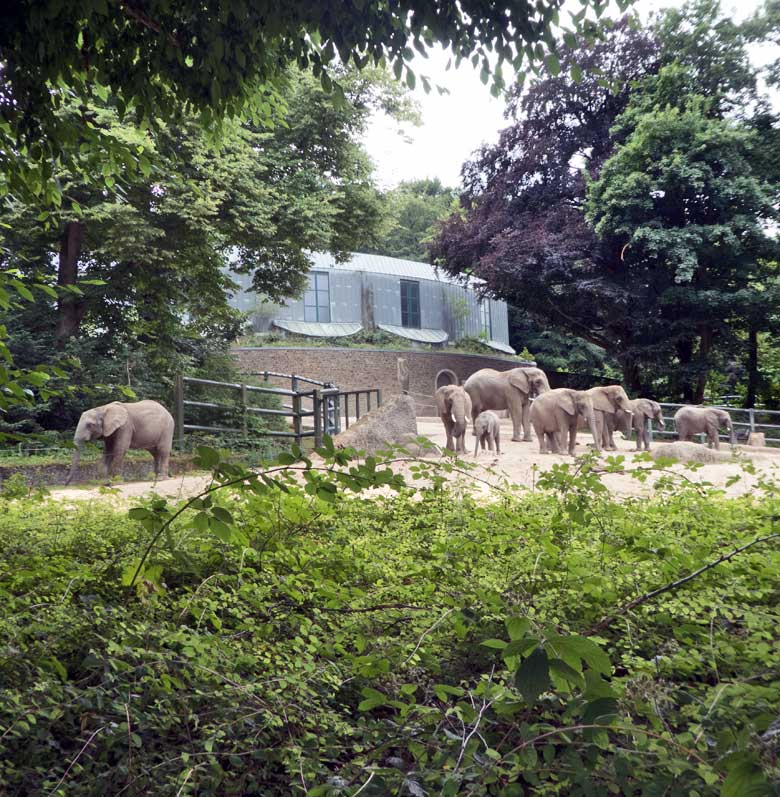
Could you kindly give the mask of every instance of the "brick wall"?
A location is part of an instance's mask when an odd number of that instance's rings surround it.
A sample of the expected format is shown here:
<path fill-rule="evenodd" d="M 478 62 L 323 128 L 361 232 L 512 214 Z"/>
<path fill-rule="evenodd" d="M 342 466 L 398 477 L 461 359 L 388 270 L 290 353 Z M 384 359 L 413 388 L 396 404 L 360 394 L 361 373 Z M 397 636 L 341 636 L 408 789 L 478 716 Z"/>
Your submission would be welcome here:
<path fill-rule="evenodd" d="M 410 376 L 409 389 L 417 404 L 418 415 L 436 415 L 432 397 L 442 371 L 448 371 L 455 375 L 461 384 L 474 372 L 484 368 L 504 370 L 525 364 L 520 358 L 439 352 L 428 352 L 409 350 L 384 350 L 347 348 L 265 347 L 241 347 L 232 350 L 243 372 L 273 371 L 280 373 L 294 373 L 324 382 L 332 382 L 342 390 L 381 388 L 385 399 L 400 392 L 397 379 L 397 358 L 406 358 Z M 289 381 L 281 385 L 289 388 Z"/>

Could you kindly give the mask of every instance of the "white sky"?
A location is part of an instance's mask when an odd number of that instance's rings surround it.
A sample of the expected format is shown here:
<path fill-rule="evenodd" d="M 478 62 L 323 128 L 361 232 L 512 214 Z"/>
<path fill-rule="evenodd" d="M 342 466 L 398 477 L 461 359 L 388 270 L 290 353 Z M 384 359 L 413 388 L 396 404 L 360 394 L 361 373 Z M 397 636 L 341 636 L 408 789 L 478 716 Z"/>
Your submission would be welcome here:
<path fill-rule="evenodd" d="M 480 145 L 497 141 L 499 131 L 507 125 L 503 115 L 505 104 L 503 99 L 493 97 L 469 62 L 462 63 L 459 69 L 445 70 L 449 55 L 439 48 L 431 53 L 428 60 L 418 56 L 412 64 L 416 73 L 426 75 L 434 85 L 446 87 L 450 94 L 440 95 L 435 89 L 428 95 L 418 86 L 413 95 L 421 107 L 422 125 L 418 127 L 405 126 L 402 135 L 395 123 L 383 116 L 375 117 L 370 125 L 364 142 L 376 166 L 377 181 L 382 189 L 393 187 L 400 181 L 436 176 L 447 186 L 459 186 L 461 165 Z M 740 19 L 750 15 L 762 4 L 761 0 L 739 0 L 738 7 L 735 0 L 722 0 L 723 10 Z M 635 5 L 644 20 L 653 11 L 666 7 L 683 5 L 683 0 L 638 0 Z"/>

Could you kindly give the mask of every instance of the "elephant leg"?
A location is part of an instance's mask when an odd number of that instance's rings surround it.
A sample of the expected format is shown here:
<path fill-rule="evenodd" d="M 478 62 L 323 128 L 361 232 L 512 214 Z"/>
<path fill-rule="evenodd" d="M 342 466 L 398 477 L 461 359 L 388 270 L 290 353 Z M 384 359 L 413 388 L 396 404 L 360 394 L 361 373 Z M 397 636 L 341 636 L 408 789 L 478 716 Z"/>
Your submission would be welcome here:
<path fill-rule="evenodd" d="M 528 442 L 532 440 L 530 417 L 530 410 L 531 404 L 530 400 L 525 400 L 522 405 L 522 417 L 523 437 L 523 441 Z"/>
<path fill-rule="evenodd" d="M 707 428 L 707 432 L 709 443 L 709 447 L 718 450 L 720 449 L 720 444 L 719 440 L 718 427 L 709 425 Z"/>
<path fill-rule="evenodd" d="M 154 458 L 154 464 L 155 476 L 157 480 L 164 480 L 169 478 L 169 463 L 170 451 L 158 448 L 152 451 Z"/>
<path fill-rule="evenodd" d="M 496 453 L 501 455 L 500 444 L 500 431 L 497 429 L 494 436 Z"/>
<path fill-rule="evenodd" d="M 456 450 L 453 439 L 454 422 L 451 417 L 445 416 L 441 416 L 441 419 L 445 428 L 446 438 L 446 448 L 452 451 Z"/>

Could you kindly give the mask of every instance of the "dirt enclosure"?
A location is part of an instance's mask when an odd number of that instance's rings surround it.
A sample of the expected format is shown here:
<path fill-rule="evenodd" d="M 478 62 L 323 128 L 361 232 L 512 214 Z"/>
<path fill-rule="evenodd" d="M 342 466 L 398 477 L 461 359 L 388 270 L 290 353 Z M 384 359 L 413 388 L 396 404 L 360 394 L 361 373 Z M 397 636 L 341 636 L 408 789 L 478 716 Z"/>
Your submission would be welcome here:
<path fill-rule="evenodd" d="M 511 442 L 511 420 L 502 419 L 502 452 L 501 456 L 480 452 L 474 476 L 455 474 L 451 477 L 461 485 L 478 493 L 487 494 L 491 492 L 490 484 L 498 484 L 504 480 L 528 488 L 534 487 L 540 473 L 559 463 L 572 463 L 573 459 L 567 456 L 538 453 L 538 442 Z M 669 469 L 684 478 L 700 483 L 706 482 L 724 490 L 727 495 L 734 496 L 752 492 L 760 478 L 777 479 L 780 486 L 780 450 L 738 446 L 733 461 L 704 465 L 693 471 L 678 463 Z M 52 490 L 52 497 L 63 500 L 91 500 L 99 498 L 121 502 L 154 493 L 175 498 L 195 495 L 209 483 L 208 475 L 184 475 L 161 482 L 135 482 L 115 485 L 110 491 L 103 488 L 65 488 Z M 603 483 L 615 494 L 627 496 L 651 495 L 658 477 L 654 474 L 642 483 L 626 472 L 602 475 Z M 418 432 L 440 446 L 445 445 L 444 427 L 438 419 L 418 419 Z M 624 454 L 629 468 L 635 455 L 633 442 L 623 440 L 620 434 L 615 434 L 618 452 L 604 452 L 603 457 Z M 581 432 L 578 436 L 577 454 L 586 453 L 591 437 Z M 474 438 L 468 432 L 466 461 L 474 461 L 473 452 Z M 741 460 L 751 462 L 757 471 L 752 474 L 745 473 Z M 741 477 L 734 485 L 726 483 L 735 476 Z M 400 465 L 396 469 L 408 471 L 408 466 Z M 724 444 L 721 450 L 727 452 L 730 448 Z"/>

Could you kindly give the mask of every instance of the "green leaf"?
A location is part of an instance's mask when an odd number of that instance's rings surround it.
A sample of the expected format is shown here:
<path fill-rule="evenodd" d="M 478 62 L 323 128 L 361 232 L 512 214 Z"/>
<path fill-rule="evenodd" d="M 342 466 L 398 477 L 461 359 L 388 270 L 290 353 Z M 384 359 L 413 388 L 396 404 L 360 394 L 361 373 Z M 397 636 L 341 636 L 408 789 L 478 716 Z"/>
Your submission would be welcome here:
<path fill-rule="evenodd" d="M 510 638 L 510 640 L 518 640 L 526 636 L 531 627 L 531 623 L 529 619 L 522 617 L 513 617 L 508 619 L 507 619 L 505 624 Z"/>
<path fill-rule="evenodd" d="M 379 706 L 383 706 L 387 704 L 387 697 L 379 691 L 369 687 L 364 687 L 361 692 L 365 699 L 359 703 L 358 708 L 359 711 L 364 712 L 369 711 Z"/>
<path fill-rule="evenodd" d="M 494 649 L 503 649 L 507 646 L 507 642 L 499 639 L 489 639 L 481 642 L 480 644 L 483 646 Z"/>
<path fill-rule="evenodd" d="M 208 469 L 213 469 L 220 461 L 220 456 L 218 451 L 212 448 L 204 446 L 198 446 L 196 449 L 196 456 L 194 459 L 195 465 Z"/>
<path fill-rule="evenodd" d="M 764 773 L 752 757 L 746 755 L 738 760 L 736 764 L 731 767 L 721 789 L 721 797 L 767 797 L 772 793 Z"/>
<path fill-rule="evenodd" d="M 549 659 L 543 648 L 538 647 L 521 664 L 515 676 L 515 682 L 526 702 L 530 706 L 534 705 L 541 694 L 550 687 Z"/>
<path fill-rule="evenodd" d="M 613 698 L 598 698 L 587 704 L 581 720 L 585 724 L 590 724 L 594 723 L 598 720 L 606 724 L 606 721 L 617 715 L 617 701 Z"/>

